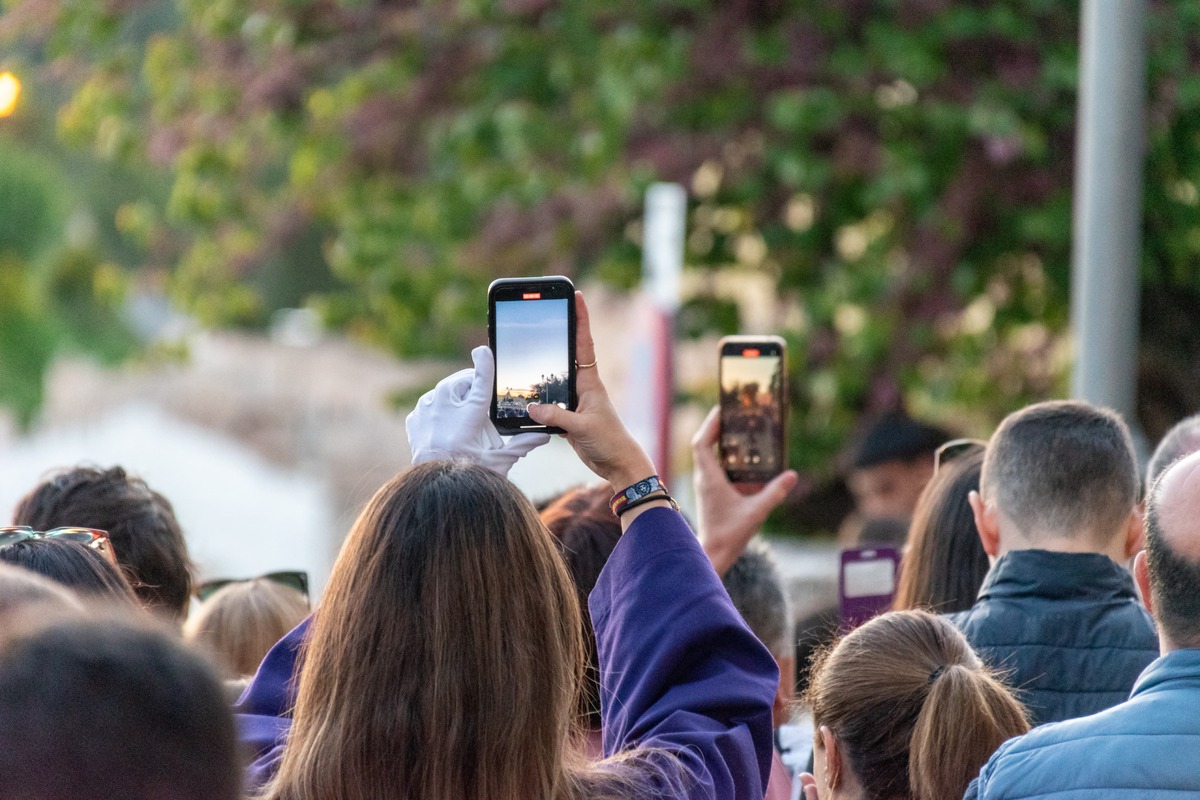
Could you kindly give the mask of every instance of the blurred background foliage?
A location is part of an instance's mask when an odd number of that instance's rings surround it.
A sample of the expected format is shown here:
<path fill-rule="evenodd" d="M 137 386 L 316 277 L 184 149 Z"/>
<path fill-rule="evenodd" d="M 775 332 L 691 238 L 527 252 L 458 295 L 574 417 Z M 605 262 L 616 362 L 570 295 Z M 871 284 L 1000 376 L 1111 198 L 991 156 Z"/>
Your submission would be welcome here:
<path fill-rule="evenodd" d="M 802 469 L 823 473 L 862 417 L 900 404 L 965 431 L 982 432 L 1016 405 L 1065 392 L 1071 349 L 1066 333 L 1079 5 L 1061 0 L 448 0 L 438 3 L 327 0 L 5 0 L 0 37 L 13 44 L 8 66 L 36 75 L 59 140 L 3 129 L 3 146 L 24 148 L 29 158 L 0 158 L 0 204 L 31 179 L 41 187 L 1 229 L 0 365 L 6 377 L 0 399 L 31 411 L 40 370 L 81 319 L 109 321 L 121 283 L 166 285 L 179 306 L 207 325 L 262 326 L 276 308 L 309 304 L 333 327 L 404 356 L 455 352 L 479 335 L 483 289 L 497 275 L 562 273 L 631 288 L 639 279 L 641 195 L 652 180 L 681 181 L 691 195 L 686 259 L 693 270 L 738 270 L 774 280 L 791 345 L 793 462 Z M 1200 189 L 1200 4 L 1151 0 L 1141 415 L 1151 437 L 1195 406 L 1200 383 Z M 691 336 L 753 328 L 729 297 L 703 292 L 687 300 L 680 328 Z M 64 234 L 74 208 L 87 208 L 96 229 L 83 248 Z"/>

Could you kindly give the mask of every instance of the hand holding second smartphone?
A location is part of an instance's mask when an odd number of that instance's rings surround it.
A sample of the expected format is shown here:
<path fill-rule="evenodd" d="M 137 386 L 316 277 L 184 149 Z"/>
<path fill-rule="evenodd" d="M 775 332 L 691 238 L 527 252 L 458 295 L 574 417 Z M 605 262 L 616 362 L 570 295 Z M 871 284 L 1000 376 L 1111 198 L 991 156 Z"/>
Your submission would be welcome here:
<path fill-rule="evenodd" d="M 717 573 L 723 575 L 740 556 L 771 512 L 781 504 L 799 483 L 799 474 L 792 470 L 785 470 L 763 486 L 735 485 L 731 483 L 719 460 L 716 450 L 719 437 L 719 408 L 713 408 L 693 439 L 693 485 L 697 506 L 697 533 L 704 550 Z"/>

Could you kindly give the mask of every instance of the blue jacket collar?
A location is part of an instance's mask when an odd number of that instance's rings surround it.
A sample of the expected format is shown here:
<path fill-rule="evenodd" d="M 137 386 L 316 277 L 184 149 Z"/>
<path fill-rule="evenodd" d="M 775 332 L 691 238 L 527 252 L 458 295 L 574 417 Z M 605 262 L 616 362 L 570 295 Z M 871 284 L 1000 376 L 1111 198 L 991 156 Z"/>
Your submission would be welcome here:
<path fill-rule="evenodd" d="M 1143 694 L 1152 692 L 1164 687 L 1169 683 L 1177 686 L 1180 681 L 1185 681 L 1195 687 L 1200 688 L 1200 649 L 1182 649 L 1170 652 L 1153 661 L 1140 675 L 1133 688 L 1130 698 Z"/>
<path fill-rule="evenodd" d="M 1097 553 L 1065 553 L 1040 550 L 1015 550 L 1006 554 L 996 561 L 989 572 L 979 592 L 979 599 L 1003 597 L 1007 598 L 1030 597 L 1054 599 L 1121 600 L 1138 598 L 1129 572 L 1108 557 Z"/>

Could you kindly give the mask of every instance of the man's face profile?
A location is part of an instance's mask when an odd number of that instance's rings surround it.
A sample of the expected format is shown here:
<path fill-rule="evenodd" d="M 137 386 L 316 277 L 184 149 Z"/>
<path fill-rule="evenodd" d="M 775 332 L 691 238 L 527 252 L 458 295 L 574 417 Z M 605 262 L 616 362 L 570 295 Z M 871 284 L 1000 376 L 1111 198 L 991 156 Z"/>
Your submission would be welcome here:
<path fill-rule="evenodd" d="M 896 460 L 854 470 L 849 482 L 859 512 L 865 517 L 907 518 L 911 516 L 921 493 L 933 472 L 932 456 L 923 456 L 908 460 Z"/>

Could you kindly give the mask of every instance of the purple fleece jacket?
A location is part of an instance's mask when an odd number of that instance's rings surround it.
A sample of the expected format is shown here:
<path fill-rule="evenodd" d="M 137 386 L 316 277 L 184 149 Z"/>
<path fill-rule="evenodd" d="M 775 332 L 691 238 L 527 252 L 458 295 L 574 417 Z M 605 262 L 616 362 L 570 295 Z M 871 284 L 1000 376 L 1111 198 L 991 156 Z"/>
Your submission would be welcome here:
<path fill-rule="evenodd" d="M 589 600 L 599 652 L 605 754 L 613 754 L 641 745 L 660 749 L 676 756 L 687 771 L 686 800 L 761 800 L 770 772 L 772 752 L 772 703 L 779 683 L 775 661 L 742 621 L 691 531 L 677 511 L 654 508 L 643 513 L 622 537 Z M 308 628 L 307 620 L 271 650 L 237 707 L 241 737 L 257 757 L 248 774 L 251 787 L 259 787 L 277 771 L 289 725 L 299 647 Z"/>

